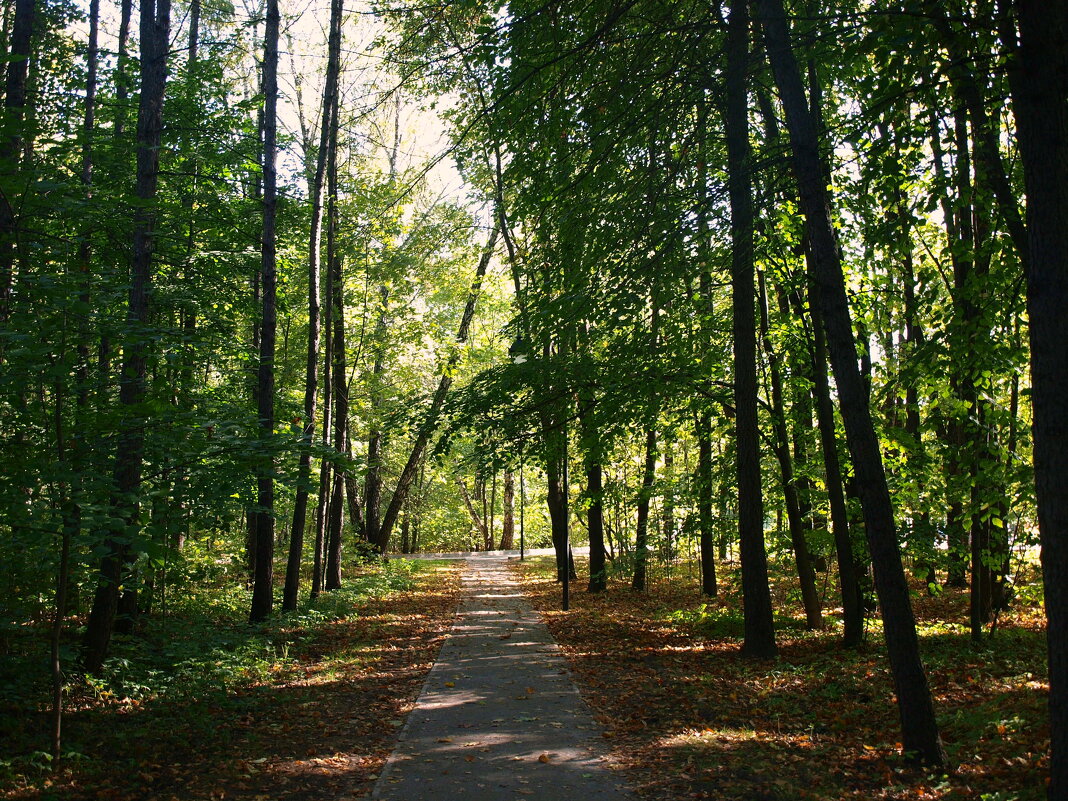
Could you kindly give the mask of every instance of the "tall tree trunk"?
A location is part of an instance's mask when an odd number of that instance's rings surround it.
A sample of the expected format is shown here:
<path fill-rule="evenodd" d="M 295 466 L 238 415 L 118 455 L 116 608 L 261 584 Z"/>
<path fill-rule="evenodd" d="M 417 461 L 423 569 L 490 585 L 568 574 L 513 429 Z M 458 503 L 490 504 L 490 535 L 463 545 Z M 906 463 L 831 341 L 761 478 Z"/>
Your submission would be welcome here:
<path fill-rule="evenodd" d="M 1068 372 L 1068 266 L 1068 38 L 1068 0 L 1016 0 L 1020 32 L 1019 79 L 1014 85 L 1013 102 L 1025 174 L 1029 260 L 1027 287 L 1031 365 L 1035 480 L 1042 552 L 1050 683 L 1051 769 L 1048 799 L 1058 801 L 1068 796 L 1068 389 L 1064 386 Z"/>
<path fill-rule="evenodd" d="M 129 98 L 129 90 L 127 72 L 129 32 L 132 15 L 133 0 L 120 0 L 120 17 L 115 67 L 115 80 L 116 102 L 114 111 L 113 132 L 115 142 L 120 142 L 124 136 L 127 111 L 126 105 Z"/>
<path fill-rule="evenodd" d="M 332 469 L 332 461 L 324 457 L 321 461 L 315 520 L 315 542 L 313 558 L 313 572 L 310 596 L 313 601 L 324 588 L 325 567 L 324 555 L 329 512 L 329 504 Z M 333 383 L 332 379 L 333 341 L 333 272 L 327 268 L 324 292 L 326 306 L 323 323 L 324 341 L 323 370 L 323 424 L 321 442 L 324 452 L 329 447 L 332 418 Z"/>
<path fill-rule="evenodd" d="M 647 430 L 645 438 L 645 457 L 641 483 L 637 499 L 637 517 L 636 521 L 634 570 L 631 585 L 634 590 L 643 591 L 647 588 L 648 538 L 648 525 L 650 504 L 655 476 L 655 469 L 657 461 L 657 432 L 651 425 Z"/>
<path fill-rule="evenodd" d="M 941 765 L 946 761 L 936 722 L 932 698 L 920 656 L 918 639 L 896 535 L 893 509 L 869 405 L 867 387 L 860 373 L 841 260 L 833 227 L 816 127 L 806 103 L 801 75 L 789 41 L 789 30 L 782 0 L 757 0 L 769 57 L 785 113 L 818 292 L 816 297 L 821 311 L 849 445 L 858 484 L 884 625 L 884 633 L 902 721 L 904 751 L 926 764 Z"/>
<path fill-rule="evenodd" d="M 843 645 L 848 648 L 858 648 L 863 638 L 863 599 L 858 579 L 839 455 L 833 404 L 829 387 L 826 337 L 815 296 L 815 284 L 811 277 L 808 282 L 809 304 L 813 333 L 812 365 L 811 373 L 821 448 L 824 462 L 824 473 L 838 568 L 839 582 L 843 611 Z M 799 306 L 798 313 L 801 317 L 804 312 Z"/>
<path fill-rule="evenodd" d="M 822 613 L 811 559 L 805 533 L 790 447 L 780 367 L 777 355 L 773 348 L 770 335 L 766 285 L 762 272 L 759 277 L 760 331 L 770 374 L 774 436 L 773 447 L 780 468 L 789 529 L 806 617 L 807 628 L 817 630 L 823 627 Z"/>
<path fill-rule="evenodd" d="M 702 411 L 698 419 L 698 428 L 697 433 L 699 446 L 697 478 L 698 510 L 700 537 L 700 556 L 702 591 L 705 595 L 715 598 L 718 592 L 715 563 L 715 526 L 713 512 L 713 478 L 712 419 L 710 413 Z"/>
<path fill-rule="evenodd" d="M 331 298 L 333 333 L 332 343 L 333 359 L 332 371 L 334 408 L 333 415 L 334 449 L 338 455 L 345 453 L 348 418 L 348 380 L 344 304 L 344 285 L 343 264 L 337 241 L 339 223 L 337 150 L 336 143 L 338 126 L 339 104 L 335 103 L 330 123 L 332 144 L 327 165 L 328 173 L 327 265 L 331 274 L 332 292 Z M 324 587 L 328 590 L 339 589 L 341 584 L 342 525 L 344 505 L 344 473 L 335 465 L 329 510 L 326 540 L 326 566 Z"/>
<path fill-rule="evenodd" d="M 23 149 L 23 137 L 22 122 L 24 117 L 34 21 L 36 13 L 36 0 L 16 0 L 10 45 L 8 54 L 4 102 L 8 135 L 0 141 L 0 180 L 6 185 L 0 195 L 0 325 L 6 324 L 10 315 L 13 296 L 17 222 L 11 199 L 11 192 Z"/>
<path fill-rule="evenodd" d="M 674 480 L 674 454 L 672 441 L 665 437 L 664 444 L 664 477 L 665 489 L 663 494 L 662 525 L 663 552 L 666 560 L 673 561 L 676 554 Z"/>
<path fill-rule="evenodd" d="M 114 625 L 122 570 L 131 551 L 127 535 L 138 525 L 140 488 L 144 451 L 144 421 L 137 409 L 144 399 L 149 336 L 144 333 L 149 321 L 155 220 L 155 203 L 159 174 L 159 157 L 167 70 L 170 18 L 170 0 L 143 0 L 140 14 L 141 54 L 136 193 L 139 203 L 134 215 L 134 231 L 127 322 L 127 335 L 121 379 L 119 403 L 125 413 L 118 435 L 114 471 L 113 517 L 121 522 L 110 533 L 101 563 L 98 584 L 83 641 L 83 665 L 89 673 L 98 672 L 107 654 Z"/>
<path fill-rule="evenodd" d="M 951 587 L 964 587 L 966 583 L 966 571 L 967 533 L 963 524 L 964 515 L 963 504 L 955 492 L 947 501 L 946 526 L 948 546 L 948 566 L 946 584 Z M 957 220 L 965 218 L 955 206 L 952 193 L 948 188 L 940 199 L 947 239 L 950 243 L 949 256 L 955 279 L 965 271 L 959 262 L 971 252 L 970 214 L 966 220 L 968 230 L 960 233 Z M 965 436 L 961 420 L 957 417 L 943 421 L 944 437 L 950 448 L 950 457 L 946 466 L 951 486 L 959 486 L 963 469 L 959 455 L 963 452 Z M 943 154 L 939 121 L 937 115 L 932 115 L 931 141 L 934 171 L 939 183 L 949 187 L 943 164 Z M 961 175 L 968 172 L 969 155 L 966 148 L 961 155 L 962 163 L 955 164 L 957 176 L 956 181 L 958 196 L 961 190 Z M 955 125 L 958 129 L 966 125 L 963 110 L 958 108 L 954 113 Z M 953 391 L 959 393 L 956 376 L 951 376 Z M 965 195 L 958 199 L 962 203 L 969 193 L 965 189 Z"/>
<path fill-rule="evenodd" d="M 375 347 L 375 357 L 372 370 L 372 384 L 370 392 L 370 405 L 371 429 L 369 433 L 367 450 L 364 498 L 365 506 L 364 516 L 366 537 L 372 544 L 379 544 L 380 550 L 384 550 L 381 546 L 381 505 L 382 483 L 381 468 L 383 441 L 383 434 L 379 417 L 381 402 L 380 377 L 384 370 L 384 351 L 387 326 L 388 297 L 388 288 L 383 285 L 380 289 L 380 301 L 381 305 L 374 335 Z M 394 520 L 399 511 L 399 507 L 394 516 Z"/>
<path fill-rule="evenodd" d="M 277 113 L 278 91 L 277 73 L 280 20 L 278 0 L 267 0 L 263 71 L 264 95 L 263 120 L 263 219 L 261 277 L 262 287 L 262 306 L 257 394 L 261 452 L 257 478 L 256 539 L 255 571 L 249 620 L 254 623 L 265 619 L 270 615 L 273 604 L 274 505 L 272 440 L 274 425 L 274 369 L 277 320 L 276 297 Z"/>
<path fill-rule="evenodd" d="M 586 478 L 586 490 L 588 498 L 587 523 L 589 542 L 589 578 L 587 591 L 592 593 L 603 592 L 607 587 L 603 490 L 603 456 L 592 391 L 580 393 L 580 426 Z"/>
<path fill-rule="evenodd" d="M 62 757 L 62 734 L 64 678 L 60 647 L 68 596 L 71 544 L 81 531 L 81 501 L 82 477 L 85 466 L 84 428 L 89 405 L 89 333 L 87 321 L 83 317 L 78 323 L 77 365 L 75 371 L 76 410 L 75 426 L 78 433 L 68 450 L 65 444 L 62 382 L 57 380 L 55 391 L 56 440 L 58 461 L 63 464 L 69 460 L 69 471 L 72 477 L 67 497 L 63 503 L 63 525 L 60 547 L 60 560 L 56 580 L 54 619 L 51 629 L 52 705 L 51 751 L 53 770 L 60 764 Z M 86 93 L 83 118 L 82 179 L 88 202 L 92 196 L 93 152 L 92 148 L 95 125 L 98 59 L 99 0 L 90 0 L 87 51 Z M 79 268 L 81 280 L 81 300 L 87 307 L 90 301 L 91 231 L 86 230 L 79 251 Z"/>
<path fill-rule="evenodd" d="M 543 422 L 543 433 L 546 451 L 545 468 L 547 487 L 546 501 L 550 517 L 551 535 L 555 553 L 557 581 L 564 581 L 570 565 L 569 550 L 569 520 L 570 516 L 568 495 L 564 472 L 568 454 L 568 444 L 566 432 L 552 427 L 546 418 Z"/>
<path fill-rule="evenodd" d="M 732 0 L 728 31 L 725 126 L 728 158 L 728 184 L 731 212 L 733 336 L 736 421 L 736 461 L 740 550 L 741 554 L 744 613 L 744 653 L 757 658 L 772 658 L 777 653 L 764 538 L 764 515 L 760 469 L 760 451 L 756 365 L 755 275 L 753 242 L 754 231 L 746 74 L 749 57 L 750 26 L 748 0 Z"/>
<path fill-rule="evenodd" d="M 328 60 L 322 102 L 320 139 L 315 168 L 310 187 L 311 215 L 308 258 L 308 341 L 306 367 L 302 450 L 299 458 L 297 483 L 290 534 L 290 541 L 282 606 L 283 610 L 295 610 L 297 606 L 311 473 L 311 448 L 314 438 L 317 401 L 320 334 L 320 263 L 323 184 L 330 150 L 336 144 L 331 125 L 337 100 L 340 66 L 340 49 L 343 0 L 332 0 L 328 46 Z"/>
<path fill-rule="evenodd" d="M 696 434 L 699 445 L 697 480 L 701 582 L 703 594 L 715 598 L 718 593 L 715 562 L 715 527 L 713 511 L 712 415 L 708 410 L 702 410 L 697 417 Z M 703 154 L 698 164 L 698 181 L 697 194 L 700 199 L 698 215 L 699 246 L 703 264 L 699 278 L 699 290 L 701 301 L 701 338 L 702 346 L 711 341 L 712 297 L 712 285 L 709 254 L 710 236 L 708 229 L 709 192 L 707 170 L 707 155 Z M 704 151 L 707 147 L 707 133 L 708 103 L 703 90 L 697 108 L 698 141 Z"/>
<path fill-rule="evenodd" d="M 604 592 L 607 587 L 607 577 L 603 496 L 603 469 L 599 459 L 587 457 L 586 474 L 589 505 L 587 512 L 587 521 L 589 536 L 589 578 L 587 590 L 592 593 Z"/>

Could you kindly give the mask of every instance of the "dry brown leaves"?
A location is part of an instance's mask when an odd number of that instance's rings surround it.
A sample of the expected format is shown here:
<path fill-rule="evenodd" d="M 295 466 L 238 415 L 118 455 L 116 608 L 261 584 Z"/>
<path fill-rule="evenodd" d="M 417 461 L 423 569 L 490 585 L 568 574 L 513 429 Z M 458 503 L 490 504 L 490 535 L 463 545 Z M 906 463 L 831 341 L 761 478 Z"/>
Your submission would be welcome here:
<path fill-rule="evenodd" d="M 196 710 L 196 714 L 162 705 L 136 710 L 87 710 L 71 717 L 67 726 L 80 729 L 78 738 L 96 743 L 91 761 L 68 768 L 43 787 L 14 790 L 3 797 L 14 799 L 99 799 L 109 801 L 212 801 L 220 799 L 315 801 L 367 796 L 453 620 L 459 592 L 459 564 L 416 574 L 416 589 L 369 601 L 352 616 L 335 624 L 306 651 L 294 654 L 298 665 L 274 681 L 256 685 L 219 705 Z M 198 720 L 195 730 L 167 729 L 168 715 L 176 721 Z M 336 656 L 352 653 L 351 661 Z"/>
<path fill-rule="evenodd" d="M 957 621 L 966 602 L 958 593 L 918 603 L 924 651 L 945 742 L 954 764 L 949 774 L 915 768 L 901 757 L 893 690 L 879 632 L 869 633 L 867 644 L 859 653 L 841 651 L 834 632 L 809 633 L 780 624 L 780 658 L 770 663 L 741 658 L 738 638 L 716 635 L 668 613 L 708 602 L 699 596 L 693 576 L 660 577 L 648 593 L 635 593 L 623 584 L 612 585 L 607 594 L 591 595 L 575 586 L 569 614 L 560 612 L 560 588 L 543 563 L 520 566 L 525 588 L 564 650 L 586 698 L 605 728 L 614 761 L 623 765 L 632 784 L 645 799 L 745 799 L 751 801 L 806 799 L 848 799 L 1028 801 L 1042 799 L 1049 760 L 1043 656 L 1033 646 L 1042 619 L 1028 610 L 1015 613 L 986 649 L 972 650 L 961 627 L 945 626 L 944 620 Z M 709 607 L 739 613 L 738 598 L 729 596 Z"/>

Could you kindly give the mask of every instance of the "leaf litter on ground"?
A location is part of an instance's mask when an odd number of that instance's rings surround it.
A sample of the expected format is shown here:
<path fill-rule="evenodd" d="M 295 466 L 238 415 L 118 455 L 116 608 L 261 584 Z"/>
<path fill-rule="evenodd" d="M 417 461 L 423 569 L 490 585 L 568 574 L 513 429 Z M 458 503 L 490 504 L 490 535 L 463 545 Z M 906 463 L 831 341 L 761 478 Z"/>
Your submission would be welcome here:
<path fill-rule="evenodd" d="M 1040 609 L 1021 607 L 1001 621 L 998 632 L 977 648 L 968 640 L 966 595 L 949 589 L 936 599 L 918 593 L 915 602 L 923 649 L 943 735 L 952 763 L 948 773 L 913 768 L 900 754 L 898 718 L 882 640 L 875 621 L 859 651 L 842 650 L 833 624 L 821 632 L 804 632 L 801 609 L 777 621 L 780 658 L 765 662 L 744 659 L 741 655 L 741 601 L 731 584 L 718 601 L 701 597 L 693 571 L 679 570 L 658 577 L 648 592 L 636 593 L 617 580 L 605 594 L 571 593 L 571 612 L 560 612 L 560 591 L 549 559 L 533 559 L 516 568 L 526 589 L 565 653 L 582 692 L 602 724 L 614 758 L 644 799 L 862 800 L 910 801 L 972 799 L 976 801 L 1037 801 L 1044 798 L 1048 763 L 1044 631 Z M 776 576 L 777 609 L 790 609 L 789 576 Z"/>

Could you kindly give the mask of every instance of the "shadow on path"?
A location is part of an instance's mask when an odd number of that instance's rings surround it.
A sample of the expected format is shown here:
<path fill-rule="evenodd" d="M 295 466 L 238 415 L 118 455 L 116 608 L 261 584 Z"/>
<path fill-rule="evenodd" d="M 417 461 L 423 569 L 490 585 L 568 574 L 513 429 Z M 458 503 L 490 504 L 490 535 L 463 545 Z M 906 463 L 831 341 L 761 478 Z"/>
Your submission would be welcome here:
<path fill-rule="evenodd" d="M 462 798 L 479 801 L 527 796 L 540 799 L 573 798 L 583 801 L 632 801 L 633 797 L 604 763 L 601 733 L 570 677 L 564 660 L 545 626 L 523 597 L 519 584 L 508 576 L 505 557 L 481 554 L 468 560 L 459 614 L 402 732 L 398 745 L 382 772 L 372 797 L 381 801 L 407 801 Z"/>

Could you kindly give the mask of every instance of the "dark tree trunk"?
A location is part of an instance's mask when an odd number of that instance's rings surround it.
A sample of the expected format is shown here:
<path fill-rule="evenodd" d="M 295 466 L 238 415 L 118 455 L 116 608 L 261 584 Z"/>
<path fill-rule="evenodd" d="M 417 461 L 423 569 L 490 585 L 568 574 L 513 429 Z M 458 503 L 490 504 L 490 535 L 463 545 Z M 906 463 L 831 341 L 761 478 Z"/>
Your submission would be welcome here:
<path fill-rule="evenodd" d="M 1051 769 L 1048 799 L 1058 801 L 1068 797 L 1068 389 L 1065 385 L 1068 369 L 1068 228 L 1068 84 L 1068 0 L 1016 0 L 1020 31 L 1019 63 L 1020 77 L 1012 96 L 1025 172 L 1029 261 L 1027 284 L 1031 362 L 1035 477 L 1042 552 L 1050 680 Z"/>
<path fill-rule="evenodd" d="M 916 629 L 896 535 L 894 516 L 877 437 L 871 417 L 866 383 L 858 367 L 857 351 L 845 288 L 845 281 L 831 216 L 816 127 L 806 103 L 800 72 L 790 44 L 787 20 L 782 0 L 758 0 L 769 58 L 786 117 L 817 287 L 817 298 L 822 317 L 861 501 L 884 625 L 884 633 L 901 716 L 904 751 L 924 763 L 941 766 L 946 760 L 939 734 L 927 677 L 920 656 Z"/>
<path fill-rule="evenodd" d="M 315 542 L 313 558 L 313 572 L 310 596 L 313 601 L 324 588 L 325 566 L 324 556 L 328 521 L 332 470 L 331 460 L 323 458 L 320 465 L 319 485 L 317 497 L 315 525 Z M 327 268 L 324 295 L 326 300 L 323 324 L 324 353 L 323 358 L 323 423 L 321 443 L 324 452 L 329 446 L 333 404 L 332 362 L 333 358 L 333 273 Z"/>
<path fill-rule="evenodd" d="M 128 78 L 126 73 L 128 54 L 129 28 L 132 16 L 133 0 L 120 0 L 120 19 L 116 54 L 115 81 L 116 102 L 114 112 L 113 133 L 115 141 L 120 143 L 125 134 L 125 127 L 129 94 Z"/>
<path fill-rule="evenodd" d="M 674 496 L 674 454 L 671 441 L 665 438 L 664 445 L 664 476 L 665 490 L 663 496 L 663 508 L 662 533 L 664 558 L 668 560 L 674 560 L 675 556 L 676 544 Z"/>
<path fill-rule="evenodd" d="M 384 285 L 380 289 L 381 307 L 375 329 L 375 358 L 372 370 L 372 384 L 370 392 L 370 413 L 372 420 L 368 441 L 364 494 L 365 508 L 364 516 L 366 537 L 370 543 L 377 544 L 381 542 L 381 499 L 382 487 L 381 468 L 383 435 L 378 417 L 380 405 L 380 377 L 384 369 L 384 342 L 387 328 L 386 319 L 388 304 L 388 289 Z"/>
<path fill-rule="evenodd" d="M 979 84 L 974 66 L 969 64 L 970 57 L 964 35 L 955 31 L 948 10 L 944 4 L 929 0 L 926 4 L 929 16 L 939 34 L 948 57 L 943 68 L 962 111 L 966 111 L 973 130 L 976 182 L 994 197 L 1005 221 L 1006 228 L 1025 269 L 1028 261 L 1027 235 L 1016 194 L 1011 185 L 1001 155 L 999 143 L 1000 130 L 996 127 L 988 111 L 990 105 L 983 87 Z"/>
<path fill-rule="evenodd" d="M 273 604 L 274 503 L 272 440 L 274 425 L 274 369 L 277 320 L 276 297 L 277 116 L 278 88 L 277 76 L 280 17 L 277 0 L 267 0 L 263 71 L 264 94 L 263 123 L 263 223 L 261 275 L 262 306 L 257 394 L 261 447 L 263 451 L 257 477 L 256 554 L 255 571 L 249 622 L 260 622 L 270 615 Z"/>
<path fill-rule="evenodd" d="M 946 525 L 948 552 L 947 586 L 961 588 L 966 587 L 966 555 L 968 551 L 967 532 L 965 528 L 963 505 L 955 492 L 947 503 Z M 966 217 L 955 207 L 952 193 L 948 191 L 942 194 L 940 201 L 947 238 L 950 243 L 949 256 L 955 280 L 966 271 L 959 262 L 972 250 L 970 230 L 971 223 L 970 214 Z M 951 487 L 959 487 L 963 468 L 960 456 L 963 452 L 965 437 L 962 421 L 957 417 L 943 421 L 943 437 L 950 446 L 950 457 L 946 465 Z M 934 171 L 939 183 L 948 185 L 945 175 L 939 120 L 933 115 L 932 120 L 931 141 Z M 969 155 L 966 147 L 961 154 L 961 163 L 956 163 L 958 203 L 963 203 L 969 194 L 967 188 L 961 194 L 961 176 L 967 174 Z M 957 109 L 954 114 L 956 128 L 967 125 L 963 109 Z M 958 219 L 964 219 L 968 229 L 962 233 L 958 227 Z M 957 377 L 951 375 L 951 382 L 955 393 L 959 393 Z M 954 292 L 955 299 L 960 293 Z"/>
<path fill-rule="evenodd" d="M 7 65 L 4 102 L 8 135 L 0 140 L 0 176 L 9 178 L 15 175 L 23 148 L 22 122 L 26 104 L 26 93 L 37 0 L 16 0 Z M 0 193 L 0 325 L 5 324 L 10 316 L 13 294 L 16 232 L 17 222 L 11 199 L 4 193 Z"/>
<path fill-rule="evenodd" d="M 749 58 L 749 0 L 732 0 L 728 32 L 725 125 L 728 159 L 728 183 L 731 211 L 732 285 L 736 426 L 736 464 L 744 613 L 744 654 L 758 658 L 773 658 L 777 653 L 763 530 L 764 518 L 760 469 L 760 451 L 756 365 L 755 273 L 753 244 L 754 232 L 746 75 Z"/>
<path fill-rule="evenodd" d="M 814 572 L 805 533 L 790 446 L 779 361 L 771 342 L 765 281 L 762 273 L 759 278 L 760 329 L 770 376 L 774 436 L 773 447 L 780 468 L 789 529 L 806 617 L 807 627 L 812 631 L 823 627 L 822 614 Z"/>
<path fill-rule="evenodd" d="M 595 457 L 588 457 L 586 467 L 587 491 L 589 498 L 589 506 L 587 512 L 587 519 L 589 538 L 589 571 L 588 592 L 594 593 L 606 591 L 607 579 L 603 497 L 603 472 L 600 460 Z"/>
<path fill-rule="evenodd" d="M 359 492 L 357 477 L 353 471 L 347 470 L 344 475 L 345 495 L 350 524 L 353 528 L 356 540 L 366 540 L 366 526 L 363 518 L 362 499 Z M 347 427 L 346 434 L 346 455 L 349 464 L 354 464 L 351 437 L 351 427 Z"/>
<path fill-rule="evenodd" d="M 649 509 L 653 488 L 657 458 L 657 436 L 655 428 L 651 427 L 646 431 L 645 444 L 645 458 L 641 484 L 637 500 L 637 509 L 634 570 L 632 581 L 632 589 L 643 592 L 647 587 L 648 531 Z"/>
<path fill-rule="evenodd" d="M 713 508 L 712 414 L 702 409 L 697 418 L 696 433 L 699 444 L 697 479 L 700 560 L 702 592 L 710 597 L 716 597 L 718 593 L 715 562 L 715 529 Z M 707 170 L 707 155 L 704 151 L 698 165 L 698 181 L 697 194 L 700 199 L 698 215 L 699 247 L 704 261 L 699 278 L 699 290 L 701 301 L 701 341 L 703 345 L 711 341 L 711 324 L 713 304 L 711 275 L 709 269 L 709 237 L 707 216 L 709 204 L 709 192 Z M 707 148 L 707 101 L 702 92 L 697 108 L 698 140 L 703 151 Z"/>
<path fill-rule="evenodd" d="M 715 563 L 715 530 L 713 512 L 713 459 L 711 435 L 711 414 L 703 411 L 699 417 L 697 434 L 699 443 L 697 482 L 699 526 L 700 530 L 700 553 L 702 592 L 710 597 L 716 597 L 718 592 Z"/>
<path fill-rule="evenodd" d="M 814 281 L 808 280 L 809 303 L 813 332 L 813 354 L 812 377 L 821 447 L 825 469 L 825 485 L 828 497 L 843 610 L 843 645 L 848 648 L 858 648 L 863 638 L 863 600 L 857 572 L 838 450 L 834 410 L 829 387 L 826 339 L 822 320 L 814 297 L 815 287 Z"/>
<path fill-rule="evenodd" d="M 332 145 L 328 160 L 327 267 L 331 274 L 332 293 L 331 297 L 333 333 L 331 346 L 333 358 L 332 372 L 333 390 L 333 442 L 335 452 L 340 455 L 345 452 L 349 409 L 348 400 L 348 380 L 344 304 L 344 284 L 343 265 L 337 242 L 339 221 L 336 140 L 338 124 L 339 104 L 335 103 L 330 121 Z M 341 583 L 342 524 L 344 507 L 344 472 L 335 466 L 330 500 L 326 538 L 326 567 L 324 585 L 326 590 L 340 589 Z"/>
<path fill-rule="evenodd" d="M 77 367 L 75 371 L 76 411 L 75 424 L 78 434 L 68 449 L 65 442 L 63 405 L 64 401 L 63 382 L 56 381 L 55 394 L 56 443 L 58 463 L 67 465 L 72 478 L 62 503 L 63 515 L 59 565 L 56 578 L 55 606 L 50 638 L 52 678 L 51 752 L 53 766 L 58 766 L 62 758 L 63 691 L 65 679 L 62 668 L 61 639 L 69 592 L 71 544 L 81 531 L 81 492 L 86 453 L 82 431 L 89 405 L 89 333 L 87 321 L 78 321 Z M 85 104 L 83 121 L 82 178 L 87 200 L 92 196 L 93 152 L 92 147 L 95 125 L 98 58 L 99 0 L 90 0 Z M 91 258 L 90 231 L 84 231 L 84 243 L 79 247 L 79 268 L 82 280 L 81 300 L 87 307 L 90 302 L 90 262 Z"/>
<path fill-rule="evenodd" d="M 569 554 L 569 501 L 564 473 L 568 452 L 567 434 L 558 430 L 547 429 L 545 434 L 547 456 L 546 461 L 546 469 L 547 491 L 546 500 L 550 518 L 551 533 L 555 554 L 557 574 L 557 581 L 564 581 L 570 563 Z"/>
<path fill-rule="evenodd" d="M 333 110 L 337 101 L 343 0 L 332 0 L 328 46 L 328 59 L 322 103 L 320 142 L 315 171 L 311 183 L 311 220 L 308 259 L 308 302 L 309 314 L 303 425 L 303 446 L 300 454 L 282 606 L 283 610 L 296 610 L 297 604 L 311 474 L 311 446 L 314 439 L 317 402 L 320 326 L 320 257 L 323 183 L 329 154 L 336 141 L 330 121 L 334 118 Z"/>
<path fill-rule="evenodd" d="M 148 342 L 152 339 L 144 333 L 148 322 L 156 212 L 154 208 L 159 175 L 159 156 L 167 65 L 167 54 L 170 19 L 170 0 L 143 0 L 141 7 L 141 87 L 138 126 L 137 175 L 135 193 L 140 203 L 134 214 L 134 233 L 127 321 L 128 342 L 125 348 L 119 402 L 125 414 L 117 439 L 114 478 L 113 516 L 121 522 L 105 543 L 106 552 L 101 562 L 99 580 L 83 643 L 83 665 L 89 674 L 99 671 L 108 650 L 114 625 L 122 570 L 130 552 L 128 533 L 138 525 L 140 487 L 144 449 L 144 421 L 135 410 L 144 399 Z"/>

